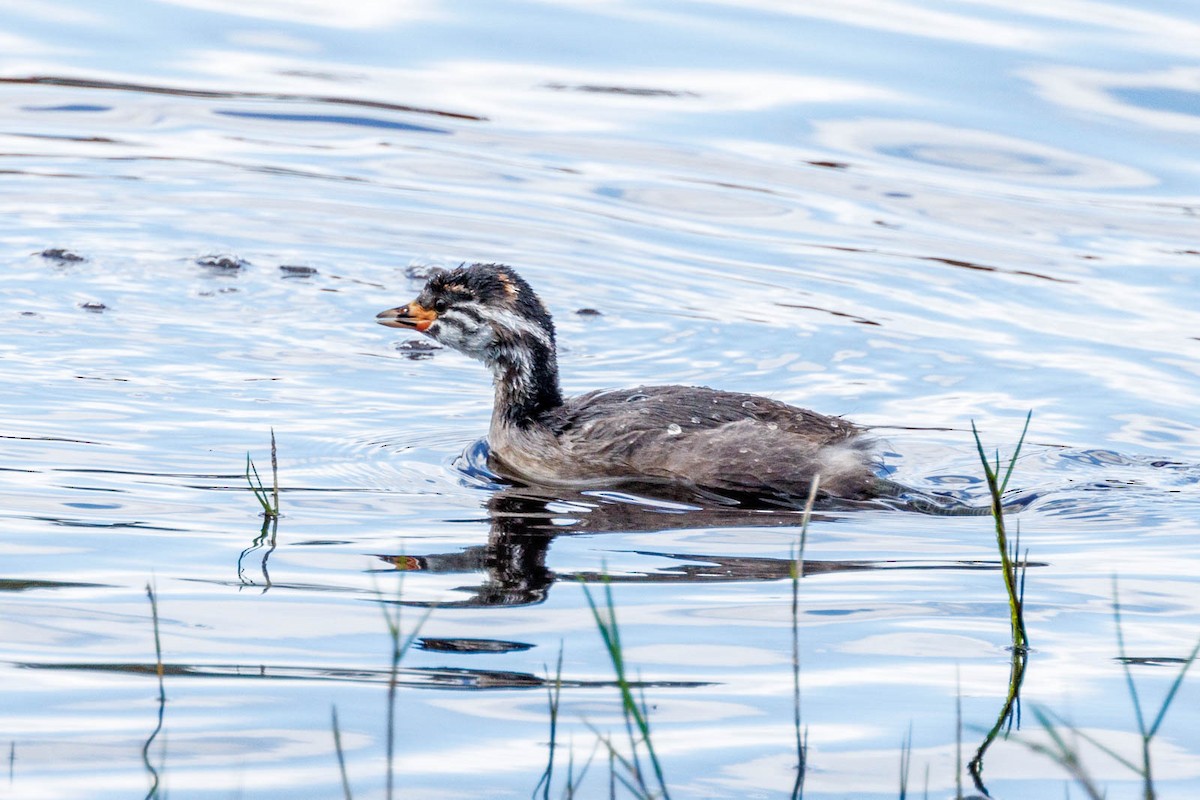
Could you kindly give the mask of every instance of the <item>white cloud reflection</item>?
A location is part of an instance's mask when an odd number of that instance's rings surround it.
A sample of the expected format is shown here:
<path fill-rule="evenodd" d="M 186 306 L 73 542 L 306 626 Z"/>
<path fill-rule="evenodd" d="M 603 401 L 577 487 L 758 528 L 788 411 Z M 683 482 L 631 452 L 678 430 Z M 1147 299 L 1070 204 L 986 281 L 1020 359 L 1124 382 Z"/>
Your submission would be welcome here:
<path fill-rule="evenodd" d="M 329 28 L 358 29 L 374 28 L 434 17 L 433 4 L 424 0 L 348 0 L 334 4 L 324 0 L 157 0 L 165 4 L 242 17 L 306 24 Z"/>
<path fill-rule="evenodd" d="M 775 14 L 826 20 L 856 27 L 1000 48 L 1036 49 L 1049 46 L 1052 37 L 1046 32 L 1027 26 L 950 11 L 930 9 L 926 4 L 903 2 L 899 0 L 843 0 L 839 2 L 817 2 L 799 3 L 788 0 L 741 0 L 735 3 L 724 0 L 707 0 L 708 4 L 733 7 L 741 11 L 749 9 Z M 610 16 L 633 18 L 645 17 L 647 12 L 630 3 L 607 3 Z M 550 0 L 555 5 L 587 6 L 591 8 L 597 4 L 583 0 Z"/>
<path fill-rule="evenodd" d="M 1200 132 L 1200 67 L 1177 67 L 1165 70 L 1134 72 L 1116 72 L 1078 67 L 1063 66 L 1027 70 L 1023 74 L 1046 100 L 1064 107 L 1120 119 L 1137 125 L 1181 132 Z M 1120 97 L 1122 91 L 1143 94 L 1152 102 L 1155 95 L 1178 95 L 1192 98 L 1191 112 L 1174 110 L 1131 102 Z M 1200 41 L 1199 33 L 1195 41 Z"/>
<path fill-rule="evenodd" d="M 1194 56 L 1200 36 L 1200 26 L 1184 17 L 1144 10 L 1126 5 L 1079 0 L 1050 0 L 1046 2 L 1020 4 L 1019 13 L 1025 16 L 1059 20 L 1077 24 L 1072 30 L 1071 38 L 1094 40 L 1098 35 L 1092 31 L 1101 30 L 1114 37 L 1114 41 L 1129 44 L 1131 37 L 1136 37 L 1138 44 L 1159 53 L 1174 52 Z M 967 3 L 1012 13 L 1017 6 L 1007 0 L 962 0 Z M 1086 27 L 1077 23 L 1086 23 Z"/>
<path fill-rule="evenodd" d="M 1050 0 L 1040 3 L 1013 4 L 1007 0 L 961 0 L 934 8 L 930 2 L 895 0 L 851 0 L 798 3 L 791 0 L 706 0 L 706 4 L 788 17 L 827 21 L 856 28 L 991 48 L 1059 54 L 1069 48 L 1103 45 L 1118 50 L 1133 45 L 1160 53 L 1194 54 L 1200 34 L 1200 26 L 1186 17 L 1090 0 Z M 676 15 L 617 0 L 601 3 L 584 0 L 542 0 L 550 5 L 584 7 L 594 12 L 599 6 L 608 17 L 664 24 L 694 23 L 694 14 L 687 10 Z M 1043 20 L 1055 20 L 1072 24 L 1056 27 L 1048 26 Z"/>

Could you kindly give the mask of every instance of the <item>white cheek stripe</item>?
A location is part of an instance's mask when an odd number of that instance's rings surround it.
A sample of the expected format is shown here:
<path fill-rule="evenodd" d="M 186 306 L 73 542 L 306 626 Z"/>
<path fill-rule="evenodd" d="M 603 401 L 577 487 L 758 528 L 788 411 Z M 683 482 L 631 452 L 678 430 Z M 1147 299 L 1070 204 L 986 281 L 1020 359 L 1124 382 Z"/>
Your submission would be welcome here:
<path fill-rule="evenodd" d="M 546 331 L 535 323 L 508 310 L 486 307 L 476 303 L 472 302 L 462 304 L 462 308 L 469 308 L 480 314 L 485 322 L 492 321 L 508 329 L 531 336 L 548 349 L 552 347 L 550 338 Z M 470 324 L 475 321 L 463 315 L 464 322 Z M 452 308 L 446 315 L 454 313 Z"/>
<path fill-rule="evenodd" d="M 481 358 L 483 350 L 490 345 L 492 336 L 490 327 L 464 315 L 456 314 L 451 310 L 440 316 L 429 329 L 440 342 L 477 358 Z"/>

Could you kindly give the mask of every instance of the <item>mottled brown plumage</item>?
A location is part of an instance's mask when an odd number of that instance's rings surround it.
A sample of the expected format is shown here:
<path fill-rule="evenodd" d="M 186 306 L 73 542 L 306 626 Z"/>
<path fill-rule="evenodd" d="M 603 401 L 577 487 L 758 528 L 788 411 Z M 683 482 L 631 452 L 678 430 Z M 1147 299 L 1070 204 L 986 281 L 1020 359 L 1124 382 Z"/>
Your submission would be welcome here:
<path fill-rule="evenodd" d="M 489 436 L 492 466 L 504 476 L 536 484 L 582 487 L 617 486 L 625 484 L 689 486 L 730 493 L 804 498 L 818 473 L 822 495 L 859 499 L 874 494 L 878 485 L 862 430 L 846 421 L 755 395 L 676 385 L 595 391 L 564 400 L 559 389 L 553 321 L 539 298 L 512 269 L 500 265 L 477 264 L 434 274 L 413 303 L 378 314 L 381 324 L 419 331 L 486 364 L 493 372 L 496 394 Z"/>

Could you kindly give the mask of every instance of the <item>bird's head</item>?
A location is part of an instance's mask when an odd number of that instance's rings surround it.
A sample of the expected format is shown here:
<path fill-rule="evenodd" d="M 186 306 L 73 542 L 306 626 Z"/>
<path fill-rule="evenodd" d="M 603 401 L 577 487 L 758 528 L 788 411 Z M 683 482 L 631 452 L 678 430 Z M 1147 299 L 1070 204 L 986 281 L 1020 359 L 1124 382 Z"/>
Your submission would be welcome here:
<path fill-rule="evenodd" d="M 555 336 L 553 322 L 543 303 L 524 280 L 509 267 L 493 264 L 475 264 L 450 270 L 436 270 L 414 301 L 378 314 L 377 321 L 385 326 L 416 330 L 451 348 L 482 361 L 492 367 L 516 360 L 526 360 L 534 353 L 549 353 L 552 359 L 555 349 Z"/>

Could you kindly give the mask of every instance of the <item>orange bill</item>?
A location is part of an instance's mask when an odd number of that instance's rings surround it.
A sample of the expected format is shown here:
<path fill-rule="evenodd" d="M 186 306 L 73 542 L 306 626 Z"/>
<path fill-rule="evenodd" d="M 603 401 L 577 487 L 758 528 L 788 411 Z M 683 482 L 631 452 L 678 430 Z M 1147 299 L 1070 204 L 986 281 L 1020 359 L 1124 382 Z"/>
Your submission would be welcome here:
<path fill-rule="evenodd" d="M 413 301 L 407 305 L 380 312 L 376 318 L 378 323 L 389 327 L 413 329 L 423 332 L 437 319 L 437 313 L 431 309 L 427 309 Z"/>

